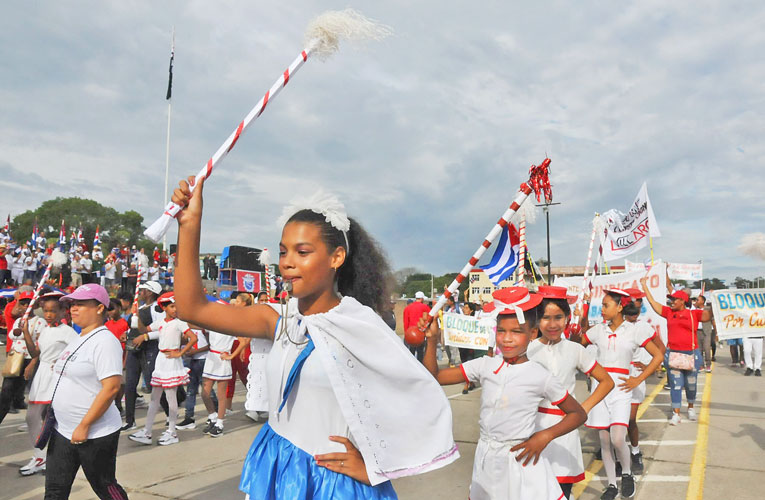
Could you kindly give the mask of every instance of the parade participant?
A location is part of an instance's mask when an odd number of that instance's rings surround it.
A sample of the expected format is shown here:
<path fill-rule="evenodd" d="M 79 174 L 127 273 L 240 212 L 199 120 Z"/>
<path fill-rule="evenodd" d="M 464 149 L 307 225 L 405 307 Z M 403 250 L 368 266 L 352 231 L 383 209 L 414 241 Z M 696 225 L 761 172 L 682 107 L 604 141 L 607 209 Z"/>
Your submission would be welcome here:
<path fill-rule="evenodd" d="M 542 299 L 539 309 L 539 329 L 541 336 L 529 344 L 527 355 L 529 359 L 540 364 L 556 378 L 570 394 L 574 394 L 577 370 L 593 378 L 598 382 L 597 389 L 580 404 L 587 414 L 596 405 L 614 388 L 614 382 L 603 367 L 598 364 L 593 354 L 581 345 L 565 338 L 564 332 L 568 324 L 571 312 L 565 287 L 549 286 L 539 286 L 537 293 Z M 569 499 L 573 484 L 584 479 L 584 467 L 582 458 L 581 443 L 577 429 L 550 442 L 541 454 L 549 461 L 564 494 Z M 536 418 L 536 429 L 541 430 L 549 428 L 561 421 L 566 414 L 546 398 L 539 406 Z"/>
<path fill-rule="evenodd" d="M 267 364 L 269 408 L 269 420 L 261 429 L 246 457 L 240 487 L 251 499 L 354 498 L 397 498 L 389 479 L 431 471 L 454 461 L 458 455 L 453 439 L 451 409 L 441 389 L 375 312 L 384 309 L 389 298 L 384 288 L 389 270 L 379 247 L 355 220 L 349 219 L 342 204 L 335 198 L 320 194 L 285 209 L 278 268 L 295 297 L 286 303 L 283 316 L 267 305 L 237 308 L 205 301 L 198 264 L 203 182 L 196 186 L 193 198 L 185 181 L 174 191 L 173 202 L 186 207 L 177 217 L 179 226 L 177 281 L 177 298 L 181 315 L 196 324 L 233 335 L 275 339 Z"/>
<path fill-rule="evenodd" d="M 632 302 L 629 293 L 619 289 L 606 290 L 602 303 L 601 314 L 605 322 L 585 329 L 581 343 L 586 346 L 591 344 L 597 347 L 597 361 L 611 376 L 618 388 L 609 392 L 605 399 L 592 408 L 588 416 L 586 426 L 599 430 L 602 457 L 608 480 L 608 484 L 601 498 L 603 500 L 613 500 L 618 493 L 616 477 L 616 467 L 613 449 L 617 452 L 619 461 L 622 465 L 621 484 L 621 496 L 627 498 L 632 497 L 635 492 L 634 478 L 631 472 L 631 459 L 626 437 L 629 422 L 631 395 L 634 388 L 640 385 L 662 362 L 662 355 L 658 347 L 651 342 L 653 331 L 640 330 L 631 323 L 624 321 L 623 307 Z M 630 376 L 630 366 L 636 350 L 643 347 L 653 356 L 645 371 L 636 377 Z M 592 380 L 592 391 L 597 390 L 598 382 Z"/>
<path fill-rule="evenodd" d="M 226 399 L 228 384 L 233 377 L 233 373 L 230 356 L 235 337 L 212 331 L 208 331 L 208 335 L 210 348 L 205 360 L 203 371 L 202 398 L 208 412 L 208 416 L 203 433 L 208 434 L 212 437 L 218 437 L 222 435 L 226 413 Z M 213 384 L 216 384 L 216 389 L 219 399 L 218 404 L 213 406 L 212 395 Z"/>
<path fill-rule="evenodd" d="M 753 374 L 756 376 L 762 376 L 761 372 L 763 353 L 763 337 L 745 337 L 743 341 L 744 360 L 746 368 L 744 375 L 749 376 Z"/>
<path fill-rule="evenodd" d="M 203 371 L 206 358 L 210 349 L 208 337 L 208 333 L 204 330 L 193 327 L 192 328 L 197 337 L 197 342 L 186 354 L 183 365 L 189 368 L 189 375 L 190 379 L 187 388 L 186 400 L 184 401 L 185 415 L 183 420 L 175 426 L 181 430 L 192 430 L 196 428 L 195 417 L 195 409 L 196 401 L 200 386 L 203 381 Z M 217 408 L 219 402 L 214 391 L 210 401 L 204 403 L 209 408 Z"/>
<path fill-rule="evenodd" d="M 160 399 L 164 391 L 169 408 L 169 427 L 158 440 L 159 445 L 171 445 L 179 442 L 176 430 L 176 423 L 178 411 L 177 388 L 189 382 L 188 368 L 183 365 L 182 356 L 188 352 L 197 341 L 197 336 L 189 327 L 187 323 L 178 319 L 173 292 L 167 292 L 159 297 L 157 302 L 166 314 L 165 318 L 156 321 L 147 328 L 147 332 L 133 341 L 138 345 L 145 340 L 158 339 L 160 352 L 157 358 L 151 378 L 152 392 L 144 429 L 130 435 L 129 439 L 147 445 L 152 444 L 152 428 L 156 414 L 160 406 Z M 186 342 L 182 346 L 184 338 Z"/>
<path fill-rule="evenodd" d="M 707 310 L 689 310 L 686 306 L 690 299 L 684 291 L 678 290 L 666 296 L 671 300 L 671 307 L 664 306 L 656 301 L 647 285 L 647 277 L 643 277 L 640 281 L 647 299 L 654 311 L 667 320 L 669 360 L 669 377 L 671 402 L 673 413 L 669 423 L 675 425 L 681 424 L 680 410 L 682 399 L 682 391 L 684 387 L 688 406 L 688 417 L 692 422 L 697 419 L 694 404 L 697 391 L 697 381 L 698 369 L 701 364 L 701 358 L 698 347 L 697 329 L 699 322 L 711 320 L 711 312 Z"/>
<path fill-rule="evenodd" d="M 22 330 L 27 349 L 32 357 L 38 359 L 38 365 L 29 392 L 29 403 L 26 414 L 26 422 L 34 454 L 29 463 L 19 469 L 20 475 L 29 476 L 46 469 L 46 454 L 44 449 L 35 448 L 35 444 L 42 428 L 44 417 L 50 404 L 56 380 L 53 371 L 54 365 L 59 356 L 69 343 L 77 339 L 79 335 L 69 326 L 62 323 L 64 312 L 64 306 L 58 300 L 65 295 L 60 292 L 53 291 L 42 294 L 37 303 L 43 309 L 43 317 L 37 322 L 34 317 L 26 324 L 22 326 Z M 37 329 L 36 323 L 40 323 L 42 327 L 35 339 L 30 332 Z"/>
<path fill-rule="evenodd" d="M 129 324 L 122 316 L 122 302 L 118 299 L 110 299 L 110 304 L 107 310 L 107 315 L 108 319 L 105 324 L 106 328 L 110 330 L 120 342 L 123 352 L 123 369 L 124 369 L 126 358 L 126 350 L 127 334 L 129 330 Z M 123 379 L 119 392 L 115 399 L 115 405 L 122 415 L 123 409 L 121 402 L 124 394 L 125 384 Z"/>
<path fill-rule="evenodd" d="M 17 293 L 17 299 L 13 302 L 10 312 L 6 309 L 6 325 L 8 325 L 7 336 L 8 341 L 6 348 L 7 352 L 14 351 L 18 353 L 23 353 L 24 358 L 19 371 L 16 375 L 4 376 L 0 393 L 0 423 L 4 420 L 5 416 L 14 409 L 14 414 L 19 412 L 15 410 L 26 409 L 27 405 L 24 401 L 24 393 L 26 384 L 24 374 L 31 362 L 31 357 L 27 349 L 19 324 L 21 317 L 35 295 L 30 286 L 22 288 Z"/>
<path fill-rule="evenodd" d="M 494 307 L 493 313 L 497 319 L 496 344 L 503 355 L 500 360 L 486 356 L 463 363 L 460 367 L 439 370 L 436 358 L 436 350 L 439 334 L 437 325 L 433 321 L 428 331 L 424 365 L 443 386 L 466 381 L 480 382 L 482 387 L 481 406 L 479 421 L 480 437 L 477 445 L 469 496 L 471 500 L 538 499 L 558 500 L 563 497 L 555 475 L 543 451 L 553 440 L 574 430 L 586 420 L 586 412 L 554 376 L 539 364 L 529 360 L 526 353 L 530 342 L 537 335 L 538 307 L 543 298 L 521 287 L 512 287 L 493 292 Z M 565 416 L 551 427 L 535 432 L 535 421 L 538 408 L 546 399 L 563 411 Z M 420 328 L 425 328 L 427 319 L 426 314 L 419 323 Z"/>
<path fill-rule="evenodd" d="M 123 500 L 129 497 L 115 479 L 116 460 L 121 418 L 112 401 L 119 390 L 122 367 L 121 349 L 118 340 L 103 326 L 109 299 L 107 291 L 98 284 L 81 285 L 72 293 L 61 298 L 61 301 L 69 303 L 72 321 L 81 328 L 81 335 L 67 345 L 54 365 L 54 373 L 57 379 L 51 403 L 56 419 L 55 429 L 48 443 L 44 499 L 48 500 L 68 498 L 78 469 L 82 467 L 86 477 L 97 496 L 102 499 Z"/>
<path fill-rule="evenodd" d="M 475 350 L 467 348 L 459 348 L 458 350 L 461 362 L 465 362 L 475 358 L 476 354 Z M 475 304 L 468 302 L 464 302 L 462 305 L 462 314 L 468 316 L 475 316 L 477 308 Z M 466 381 L 461 394 L 468 394 L 470 390 L 475 389 L 475 384 L 470 382 Z"/>
<path fill-rule="evenodd" d="M 248 365 L 251 353 L 250 343 L 250 339 L 244 337 L 240 337 L 235 340 L 231 347 L 231 353 L 226 353 L 221 355 L 221 359 L 231 361 L 232 375 L 227 384 L 226 397 L 226 409 L 227 413 L 231 412 L 236 383 L 237 375 L 246 388 L 249 373 L 248 370 Z M 252 295 L 246 292 L 239 292 L 231 302 L 231 304 L 237 307 L 245 307 L 253 305 L 254 301 Z"/>

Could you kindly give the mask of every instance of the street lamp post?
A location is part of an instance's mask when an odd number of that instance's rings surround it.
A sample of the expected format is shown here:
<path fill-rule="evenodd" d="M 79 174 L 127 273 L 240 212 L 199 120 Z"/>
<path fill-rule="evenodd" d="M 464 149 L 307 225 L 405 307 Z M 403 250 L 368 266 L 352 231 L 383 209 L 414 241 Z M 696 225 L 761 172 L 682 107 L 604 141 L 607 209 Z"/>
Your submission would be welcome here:
<path fill-rule="evenodd" d="M 551 261 L 550 238 L 550 226 L 549 211 L 549 207 L 555 205 L 559 205 L 562 203 L 544 203 L 536 206 L 542 207 L 546 217 L 547 244 L 547 265 L 548 269 L 547 276 L 548 274 L 547 280 L 548 284 L 552 284 L 551 275 Z"/>

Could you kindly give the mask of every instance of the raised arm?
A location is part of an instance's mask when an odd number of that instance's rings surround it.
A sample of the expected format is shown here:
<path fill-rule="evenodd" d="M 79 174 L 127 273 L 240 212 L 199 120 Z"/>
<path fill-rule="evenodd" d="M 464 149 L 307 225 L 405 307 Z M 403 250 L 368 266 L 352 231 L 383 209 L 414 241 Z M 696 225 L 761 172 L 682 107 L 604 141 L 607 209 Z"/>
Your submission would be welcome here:
<path fill-rule="evenodd" d="M 646 295 L 645 299 L 646 298 L 654 311 L 661 316 L 662 309 L 662 305 L 654 299 L 650 290 L 647 284 L 648 277 L 645 276 L 640 279 L 641 286 L 643 290 Z"/>
<path fill-rule="evenodd" d="M 456 367 L 439 370 L 436 354 L 437 346 L 440 337 L 440 333 L 436 320 L 432 321 L 428 327 L 427 325 L 428 317 L 428 313 L 423 313 L 423 317 L 419 320 L 418 325 L 421 329 L 427 327 L 426 337 L 426 348 L 423 360 L 424 365 L 441 385 L 449 385 L 465 383 L 465 379 L 462 369 Z"/>
<path fill-rule="evenodd" d="M 192 197 L 187 181 L 181 181 L 175 190 L 172 199 L 176 204 L 187 207 L 178 214 L 178 235 L 177 266 L 175 270 L 175 299 L 179 318 L 209 330 L 236 336 L 267 338 L 272 339 L 279 315 L 268 305 L 256 305 L 244 308 L 240 308 L 208 301 L 203 292 L 203 286 L 199 270 L 199 248 L 201 228 L 203 181 L 199 182 Z M 190 177 L 189 182 L 193 183 L 194 178 Z"/>

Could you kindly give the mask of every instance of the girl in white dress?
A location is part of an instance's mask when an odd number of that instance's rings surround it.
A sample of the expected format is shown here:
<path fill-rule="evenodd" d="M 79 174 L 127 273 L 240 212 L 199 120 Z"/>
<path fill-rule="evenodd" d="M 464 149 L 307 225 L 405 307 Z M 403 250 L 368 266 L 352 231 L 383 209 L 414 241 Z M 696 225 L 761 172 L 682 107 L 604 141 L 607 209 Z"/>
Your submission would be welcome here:
<path fill-rule="evenodd" d="M 460 367 L 439 370 L 436 358 L 436 345 L 440 336 L 435 321 L 430 326 L 424 364 L 442 385 L 479 381 L 482 387 L 479 423 L 480 435 L 476 450 L 469 496 L 470 500 L 560 500 L 564 496 L 543 450 L 554 440 L 571 432 L 584 423 L 586 412 L 560 382 L 540 364 L 529 360 L 526 353 L 530 342 L 537 334 L 537 313 L 542 297 L 520 287 L 513 287 L 493 292 L 494 306 L 492 313 L 497 317 L 496 344 L 503 358 L 485 356 L 463 363 Z M 535 431 L 535 421 L 538 409 L 544 401 L 549 401 L 564 414 L 547 428 Z M 424 328 L 426 319 L 422 318 L 419 326 Z"/>
<path fill-rule="evenodd" d="M 58 300 L 65 295 L 56 291 L 42 294 L 37 302 L 43 309 L 43 318 L 33 317 L 22 329 L 27 349 L 33 359 L 37 359 L 38 365 L 29 392 L 29 404 L 26 414 L 29 435 L 34 455 L 30 462 L 19 469 L 20 475 L 27 476 L 46 470 L 46 451 L 34 447 L 42 427 L 45 415 L 49 406 L 57 378 L 52 371 L 59 356 L 69 343 L 79 337 L 73 328 L 61 322 L 66 309 Z M 30 330 L 40 332 L 34 336 Z"/>
<path fill-rule="evenodd" d="M 565 287 L 547 286 L 539 286 L 537 292 L 543 299 L 540 305 L 539 329 L 542 335 L 530 343 L 527 353 L 529 359 L 539 363 L 561 382 L 570 394 L 574 394 L 577 370 L 598 380 L 598 388 L 580 404 L 587 413 L 615 387 L 613 381 L 603 367 L 598 364 L 593 353 L 587 350 L 580 344 L 566 339 L 564 334 L 571 312 L 567 300 Z M 581 481 L 585 478 L 580 437 L 577 429 L 554 440 L 541 452 L 549 461 L 566 498 L 569 498 L 573 484 Z M 546 429 L 561 421 L 565 414 L 548 400 L 539 405 L 536 421 L 537 430 Z"/>
<path fill-rule="evenodd" d="M 130 435 L 129 439 L 139 443 L 148 445 L 152 444 L 151 431 L 163 391 L 167 399 L 169 411 L 169 427 L 161 436 L 157 443 L 164 446 L 174 444 L 179 442 L 176 430 L 176 422 L 178 413 L 177 396 L 177 388 L 189 382 L 189 369 L 183 365 L 182 356 L 193 347 L 197 340 L 197 336 L 186 323 L 177 318 L 175 300 L 173 292 L 168 292 L 157 298 L 157 304 L 165 311 L 165 317 L 156 321 L 147 327 L 147 333 L 133 340 L 138 345 L 144 341 L 159 339 L 159 353 L 157 357 L 151 379 L 152 391 L 144 429 Z M 186 343 L 182 346 L 182 340 L 186 338 Z"/>
<path fill-rule="evenodd" d="M 252 499 L 363 499 L 397 498 L 389 479 L 426 472 L 453 462 L 458 456 L 452 434 L 451 410 L 444 394 L 424 367 L 414 359 L 398 337 L 375 312 L 384 310 L 389 300 L 385 288 L 388 267 L 378 247 L 357 222 L 347 217 L 343 205 L 334 197 L 319 194 L 284 210 L 285 221 L 281 235 L 279 265 L 282 277 L 295 298 L 289 300 L 281 314 L 265 304 L 241 308 L 205 301 L 198 265 L 203 183 L 199 183 L 192 196 L 185 180 L 173 194 L 173 202 L 186 207 L 178 216 L 178 260 L 176 270 L 176 296 L 180 317 L 204 328 L 236 336 L 274 339 L 266 369 L 270 417 L 255 439 L 244 462 L 240 488 Z"/>
<path fill-rule="evenodd" d="M 608 480 L 608 484 L 601 498 L 603 500 L 613 500 L 618 493 L 615 463 L 613 448 L 617 452 L 619 460 L 622 465 L 622 498 L 634 497 L 635 491 L 634 478 L 631 473 L 630 453 L 626 440 L 629 419 L 632 390 L 637 387 L 659 366 L 662 360 L 662 355 L 658 347 L 650 341 L 653 335 L 644 330 L 639 330 L 635 325 L 624 320 L 623 308 L 631 302 L 630 294 L 621 289 L 611 289 L 606 292 L 602 302 L 601 314 L 606 322 L 588 328 L 585 324 L 585 332 L 582 338 L 583 345 L 594 345 L 597 349 L 597 360 L 607 371 L 618 387 L 607 395 L 605 399 L 591 409 L 585 426 L 599 430 L 602 457 Z M 644 348 L 651 354 L 652 359 L 645 371 L 636 376 L 630 376 L 631 363 L 636 350 Z M 597 390 L 597 381 L 592 381 L 592 391 Z"/>

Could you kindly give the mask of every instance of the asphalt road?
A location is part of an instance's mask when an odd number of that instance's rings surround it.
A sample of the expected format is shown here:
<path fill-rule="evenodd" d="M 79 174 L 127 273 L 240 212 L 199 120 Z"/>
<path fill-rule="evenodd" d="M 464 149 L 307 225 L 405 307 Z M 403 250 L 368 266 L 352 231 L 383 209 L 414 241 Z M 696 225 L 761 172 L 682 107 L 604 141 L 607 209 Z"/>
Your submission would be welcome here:
<path fill-rule="evenodd" d="M 686 421 L 674 428 L 668 425 L 669 393 L 661 388 L 664 378 L 649 377 L 648 397 L 640 411 L 641 447 L 645 456 L 646 473 L 638 479 L 637 499 L 710 499 L 733 498 L 740 500 L 765 498 L 759 483 L 765 468 L 765 378 L 742 376 L 743 369 L 729 367 L 728 348 L 718 349 L 718 361 L 712 373 L 700 376 L 697 405 L 700 415 L 699 423 Z M 202 434 L 200 425 L 196 430 L 179 431 L 181 443 L 167 447 L 138 445 L 123 436 L 120 441 L 117 478 L 134 500 L 177 499 L 243 499 L 237 487 L 243 458 L 260 427 L 245 416 L 243 410 L 243 387 L 239 384 L 234 406 L 236 414 L 226 419 L 226 433 L 215 440 Z M 400 499 L 467 499 L 478 428 L 479 389 L 462 396 L 460 385 L 444 388 L 453 408 L 455 437 L 462 457 L 450 466 L 427 474 L 393 481 Z M 44 476 L 21 477 L 17 471 L 31 456 L 28 435 L 17 430 L 24 417 L 22 413 L 8 415 L 0 428 L 0 499 L 24 500 L 42 498 L 44 490 Z M 598 440 L 595 432 L 582 428 L 581 433 L 587 477 L 574 488 L 575 498 L 597 499 L 605 486 L 601 462 L 593 459 Z M 96 498 L 80 471 L 70 498 L 80 500 Z M 586 395 L 584 379 L 577 382 L 577 398 Z M 158 418 L 154 428 L 155 437 L 162 433 L 163 425 Z M 198 416 L 206 415 L 199 399 L 197 408 Z M 142 424 L 145 410 L 138 410 L 138 424 Z"/>

